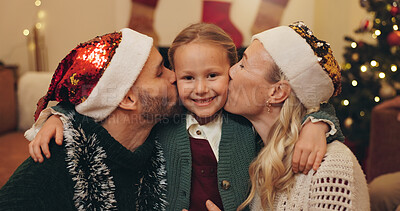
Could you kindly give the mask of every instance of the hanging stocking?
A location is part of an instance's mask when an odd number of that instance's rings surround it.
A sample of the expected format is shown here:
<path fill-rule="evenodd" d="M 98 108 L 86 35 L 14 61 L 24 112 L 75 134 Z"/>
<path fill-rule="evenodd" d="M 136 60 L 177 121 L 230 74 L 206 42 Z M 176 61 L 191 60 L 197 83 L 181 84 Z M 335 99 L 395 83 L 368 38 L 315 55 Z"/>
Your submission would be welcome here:
<path fill-rule="evenodd" d="M 241 47 L 243 41 L 243 37 L 241 33 L 234 25 L 231 21 L 229 17 L 231 4 L 231 0 L 203 0 L 203 9 L 202 22 L 215 24 L 222 28 L 225 32 L 229 34 L 233 40 L 237 48 Z"/>
<path fill-rule="evenodd" d="M 153 22 L 154 24 L 154 14 L 156 6 L 157 6 L 158 0 L 132 0 L 131 15 L 131 17 L 129 23 L 129 28 L 130 28 L 139 32 L 147 35 L 153 38 L 154 42 L 154 46 L 158 46 L 158 36 L 154 29 Z"/>
<path fill-rule="evenodd" d="M 256 18 L 253 25 L 251 29 L 251 32 L 253 35 L 261 32 L 266 30 L 280 25 L 281 18 L 289 0 L 261 0 L 261 1 Z"/>

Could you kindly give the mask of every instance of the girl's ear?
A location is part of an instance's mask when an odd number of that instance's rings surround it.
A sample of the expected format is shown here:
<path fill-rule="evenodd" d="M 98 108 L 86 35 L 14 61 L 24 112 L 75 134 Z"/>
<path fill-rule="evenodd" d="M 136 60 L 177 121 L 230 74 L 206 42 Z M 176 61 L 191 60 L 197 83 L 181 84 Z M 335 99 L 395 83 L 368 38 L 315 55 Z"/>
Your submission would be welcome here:
<path fill-rule="evenodd" d="M 134 93 L 131 88 L 125 96 L 124 96 L 123 100 L 119 103 L 119 107 L 122 109 L 127 110 L 137 110 L 138 108 L 138 93 Z"/>
<path fill-rule="evenodd" d="M 272 92 L 270 98 L 270 103 L 274 104 L 281 103 L 282 103 L 289 97 L 291 90 L 290 84 L 285 80 L 283 80 L 278 82 L 273 85 Z"/>

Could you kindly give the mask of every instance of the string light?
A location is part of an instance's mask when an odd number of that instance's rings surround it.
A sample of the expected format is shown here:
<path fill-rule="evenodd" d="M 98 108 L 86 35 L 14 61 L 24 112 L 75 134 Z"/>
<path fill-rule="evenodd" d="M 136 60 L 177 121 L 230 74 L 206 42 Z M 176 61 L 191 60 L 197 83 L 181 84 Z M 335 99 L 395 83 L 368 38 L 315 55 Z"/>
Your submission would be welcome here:
<path fill-rule="evenodd" d="M 365 116 L 365 112 L 364 111 L 360 111 L 360 116 L 363 116 L 361 117 Z"/>
<path fill-rule="evenodd" d="M 346 63 L 344 67 L 344 70 L 348 70 L 352 68 L 350 67 L 352 67 L 350 63 Z"/>
<path fill-rule="evenodd" d="M 379 78 L 383 79 L 384 77 L 385 79 L 385 73 L 381 72 L 379 74 Z"/>
<path fill-rule="evenodd" d="M 352 84 L 354 87 L 358 85 L 358 82 L 356 80 L 352 80 Z"/>
<path fill-rule="evenodd" d="M 393 25 L 393 30 L 397 31 L 399 29 L 398 26 L 399 25 Z"/>
<path fill-rule="evenodd" d="M 393 64 L 391 66 L 391 70 L 392 72 L 396 72 L 397 70 L 397 66 Z"/>
<path fill-rule="evenodd" d="M 30 32 L 28 29 L 24 29 L 23 31 L 23 35 L 26 36 L 28 36 Z"/>
<path fill-rule="evenodd" d="M 40 29 L 42 26 L 42 24 L 40 23 L 36 23 L 35 27 L 38 29 Z"/>
<path fill-rule="evenodd" d="M 377 67 L 379 65 L 377 61 L 374 60 L 373 59 L 370 63 L 372 67 Z"/>
<path fill-rule="evenodd" d="M 360 68 L 361 72 L 366 72 L 367 71 L 367 67 L 364 65 L 363 64 Z"/>
<path fill-rule="evenodd" d="M 344 122 L 344 124 L 346 128 L 350 128 L 353 123 L 353 119 L 349 117 L 347 117 Z"/>
<path fill-rule="evenodd" d="M 349 100 L 345 99 L 346 100 L 342 100 L 342 105 L 347 106 L 349 105 Z"/>
<path fill-rule="evenodd" d="M 374 98 L 375 102 L 379 102 L 380 100 L 381 99 L 377 96 Z"/>
<path fill-rule="evenodd" d="M 381 35 L 381 31 L 379 30 L 375 30 L 374 34 L 377 36 Z"/>
<path fill-rule="evenodd" d="M 356 42 L 352 42 L 351 45 L 351 46 L 353 49 L 357 47 L 357 43 Z"/>
<path fill-rule="evenodd" d="M 35 26 L 34 24 L 35 29 L 42 29 L 44 25 L 43 24 L 43 20 L 45 16 L 45 12 L 42 10 L 38 9 L 37 16 L 38 20 L 35 24 Z M 42 5 L 42 1 L 40 0 L 35 0 L 34 3 L 36 7 L 40 7 Z M 28 36 L 30 33 L 28 29 L 25 29 L 23 33 L 26 36 Z"/>
<path fill-rule="evenodd" d="M 38 12 L 38 17 L 39 19 L 43 19 L 45 16 L 45 12 L 42 10 Z"/>

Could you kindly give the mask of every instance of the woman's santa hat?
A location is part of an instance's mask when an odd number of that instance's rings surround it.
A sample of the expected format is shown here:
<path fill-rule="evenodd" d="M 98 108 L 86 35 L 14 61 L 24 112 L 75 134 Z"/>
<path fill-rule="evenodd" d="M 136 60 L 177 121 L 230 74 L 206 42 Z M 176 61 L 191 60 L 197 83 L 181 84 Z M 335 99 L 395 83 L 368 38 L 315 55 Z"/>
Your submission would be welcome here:
<path fill-rule="evenodd" d="M 341 79 L 340 68 L 333 55 L 330 45 L 326 42 L 318 39 L 314 36 L 312 31 L 302 22 L 296 22 L 288 26 L 282 26 L 270 29 L 253 36 L 252 41 L 256 39 L 260 41 L 271 56 L 277 65 L 288 79 L 289 83 L 299 99 L 307 109 L 318 108 L 321 103 L 326 103 L 333 94 L 335 96 L 341 92 Z"/>

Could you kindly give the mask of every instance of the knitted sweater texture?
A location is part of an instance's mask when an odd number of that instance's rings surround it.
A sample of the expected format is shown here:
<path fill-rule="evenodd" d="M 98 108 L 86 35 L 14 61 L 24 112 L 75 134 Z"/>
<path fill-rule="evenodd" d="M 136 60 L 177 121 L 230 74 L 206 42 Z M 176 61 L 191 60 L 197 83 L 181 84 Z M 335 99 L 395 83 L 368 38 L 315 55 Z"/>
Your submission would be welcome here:
<path fill-rule="evenodd" d="M 314 210 L 347 210 L 366 211 L 370 210 L 368 190 L 365 176 L 357 160 L 350 150 L 345 145 L 337 141 L 335 141 L 327 146 L 327 152 L 319 169 L 315 172 L 312 170 L 306 175 L 300 173 L 295 176 L 295 182 L 290 194 L 284 193 L 278 193 L 275 200 L 273 210 L 299 211 Z M 251 210 L 258 211 L 263 210 L 259 196 L 256 196 L 251 205 Z"/>
<path fill-rule="evenodd" d="M 248 168 L 251 162 L 262 147 L 262 142 L 256 135 L 251 123 L 243 117 L 223 111 L 223 116 L 222 133 L 219 148 L 219 160 L 217 168 L 218 183 L 218 187 L 225 211 L 234 211 L 247 197 L 249 189 L 249 179 Z M 167 179 L 168 183 L 167 200 L 169 204 L 167 210 L 180 210 L 189 208 L 190 197 L 192 162 L 192 157 L 190 149 L 190 142 L 188 133 L 186 129 L 186 117 L 184 114 L 183 117 L 178 119 L 170 119 L 162 124 L 157 125 L 153 130 L 158 136 L 167 160 Z M 317 112 L 307 115 L 304 119 L 311 115 L 317 119 L 325 119 L 334 123 L 337 133 L 333 136 L 326 138 L 329 144 L 335 137 L 342 141 L 344 138 L 340 130 L 340 126 L 333 107 L 329 104 L 325 105 L 321 105 L 321 110 Z M 228 181 L 231 186 L 225 190 L 222 186 L 223 181 Z"/>
<path fill-rule="evenodd" d="M 51 158 L 46 160 L 42 163 L 35 163 L 30 157 L 19 167 L 0 191 L 0 210 L 165 210 L 166 204 L 166 177 L 163 157 L 159 152 L 159 146 L 154 135 L 150 135 L 143 145 L 132 152 L 125 148 L 118 142 L 101 126 L 88 117 L 80 115 L 76 112 L 67 114 L 70 121 L 68 126 L 64 124 L 64 141 L 63 146 L 56 145 L 52 139 L 50 144 Z"/>
<path fill-rule="evenodd" d="M 257 150 L 256 138 L 250 123 L 242 117 L 223 112 L 223 119 L 221 139 L 219 147 L 219 161 L 217 167 L 218 183 L 218 187 L 225 211 L 234 211 L 247 196 L 249 182 L 248 167 L 252 160 L 256 156 Z M 168 124 L 160 125 L 156 129 L 160 142 L 164 150 L 165 156 L 167 160 L 167 178 L 168 184 L 167 199 L 169 203 L 168 210 L 181 210 L 184 208 L 188 209 L 190 201 L 191 176 L 192 172 L 192 160 L 189 137 L 186 128 L 186 120 L 184 116 L 174 122 L 169 122 Z M 224 189 L 221 185 L 222 181 L 228 181 L 230 185 L 229 189 Z"/>
<path fill-rule="evenodd" d="M 69 173 L 66 169 L 64 147 L 60 147 L 52 143 L 50 146 L 53 157 L 42 164 L 36 164 L 30 158 L 18 169 L 5 187 L 6 191 L 0 191 L 0 209 L 6 205 L 11 208 L 10 202 L 23 208 L 36 207 L 41 210 L 51 210 L 58 209 L 69 210 L 74 209 L 72 202 L 64 199 L 73 197 L 74 188 Z M 246 199 L 249 188 L 248 166 L 259 150 L 261 146 L 250 123 L 242 117 L 223 112 L 223 120 L 221 140 L 219 147 L 218 178 L 218 188 L 226 211 L 235 210 Z M 169 204 L 166 210 L 181 210 L 189 207 L 190 199 L 191 176 L 192 164 L 189 138 L 186 129 L 186 119 L 185 117 L 178 119 L 170 119 L 157 125 L 144 145 L 138 148 L 135 152 L 142 148 L 147 149 L 146 145 L 151 143 L 157 136 L 164 151 L 164 155 L 167 160 L 166 165 L 168 184 L 167 200 Z M 110 156 L 116 158 L 107 160 L 112 164 L 117 164 L 116 169 L 126 168 L 130 166 L 141 166 L 141 162 L 145 162 L 146 158 L 135 157 L 132 164 L 122 159 L 127 154 L 112 150 Z M 339 131 L 335 135 L 341 133 L 338 122 L 333 110 L 324 111 L 322 106 L 321 111 L 311 114 L 314 118 L 331 120 Z M 128 183 L 134 186 L 136 175 L 131 178 L 124 177 L 123 182 L 115 182 L 116 185 Z M 148 188 L 147 194 L 162 195 L 162 188 Z M 67 113 L 60 104 L 52 108 L 62 113 Z M 224 181 L 228 181 L 231 186 L 226 189 L 220 184 Z M 123 193 L 119 195 L 117 193 L 125 189 L 116 187 L 116 195 L 123 197 Z M 133 191 L 129 189 L 123 192 L 129 196 Z M 15 196 L 19 194 L 23 192 L 20 200 Z M 37 185 L 39 184 L 49 184 L 49 187 Z M 100 135 L 97 137 L 110 137 L 107 132 L 107 136 Z M 144 150 L 143 157 L 150 150 Z M 131 204 L 134 204 L 135 199 L 131 199 Z M 35 165 L 45 165 L 46 167 L 39 167 Z M 328 142 L 333 137 L 329 136 Z M 337 139 L 343 140 L 342 136 Z M 111 169 L 112 175 L 115 170 Z M 117 207 L 121 210 L 125 209 Z"/>

